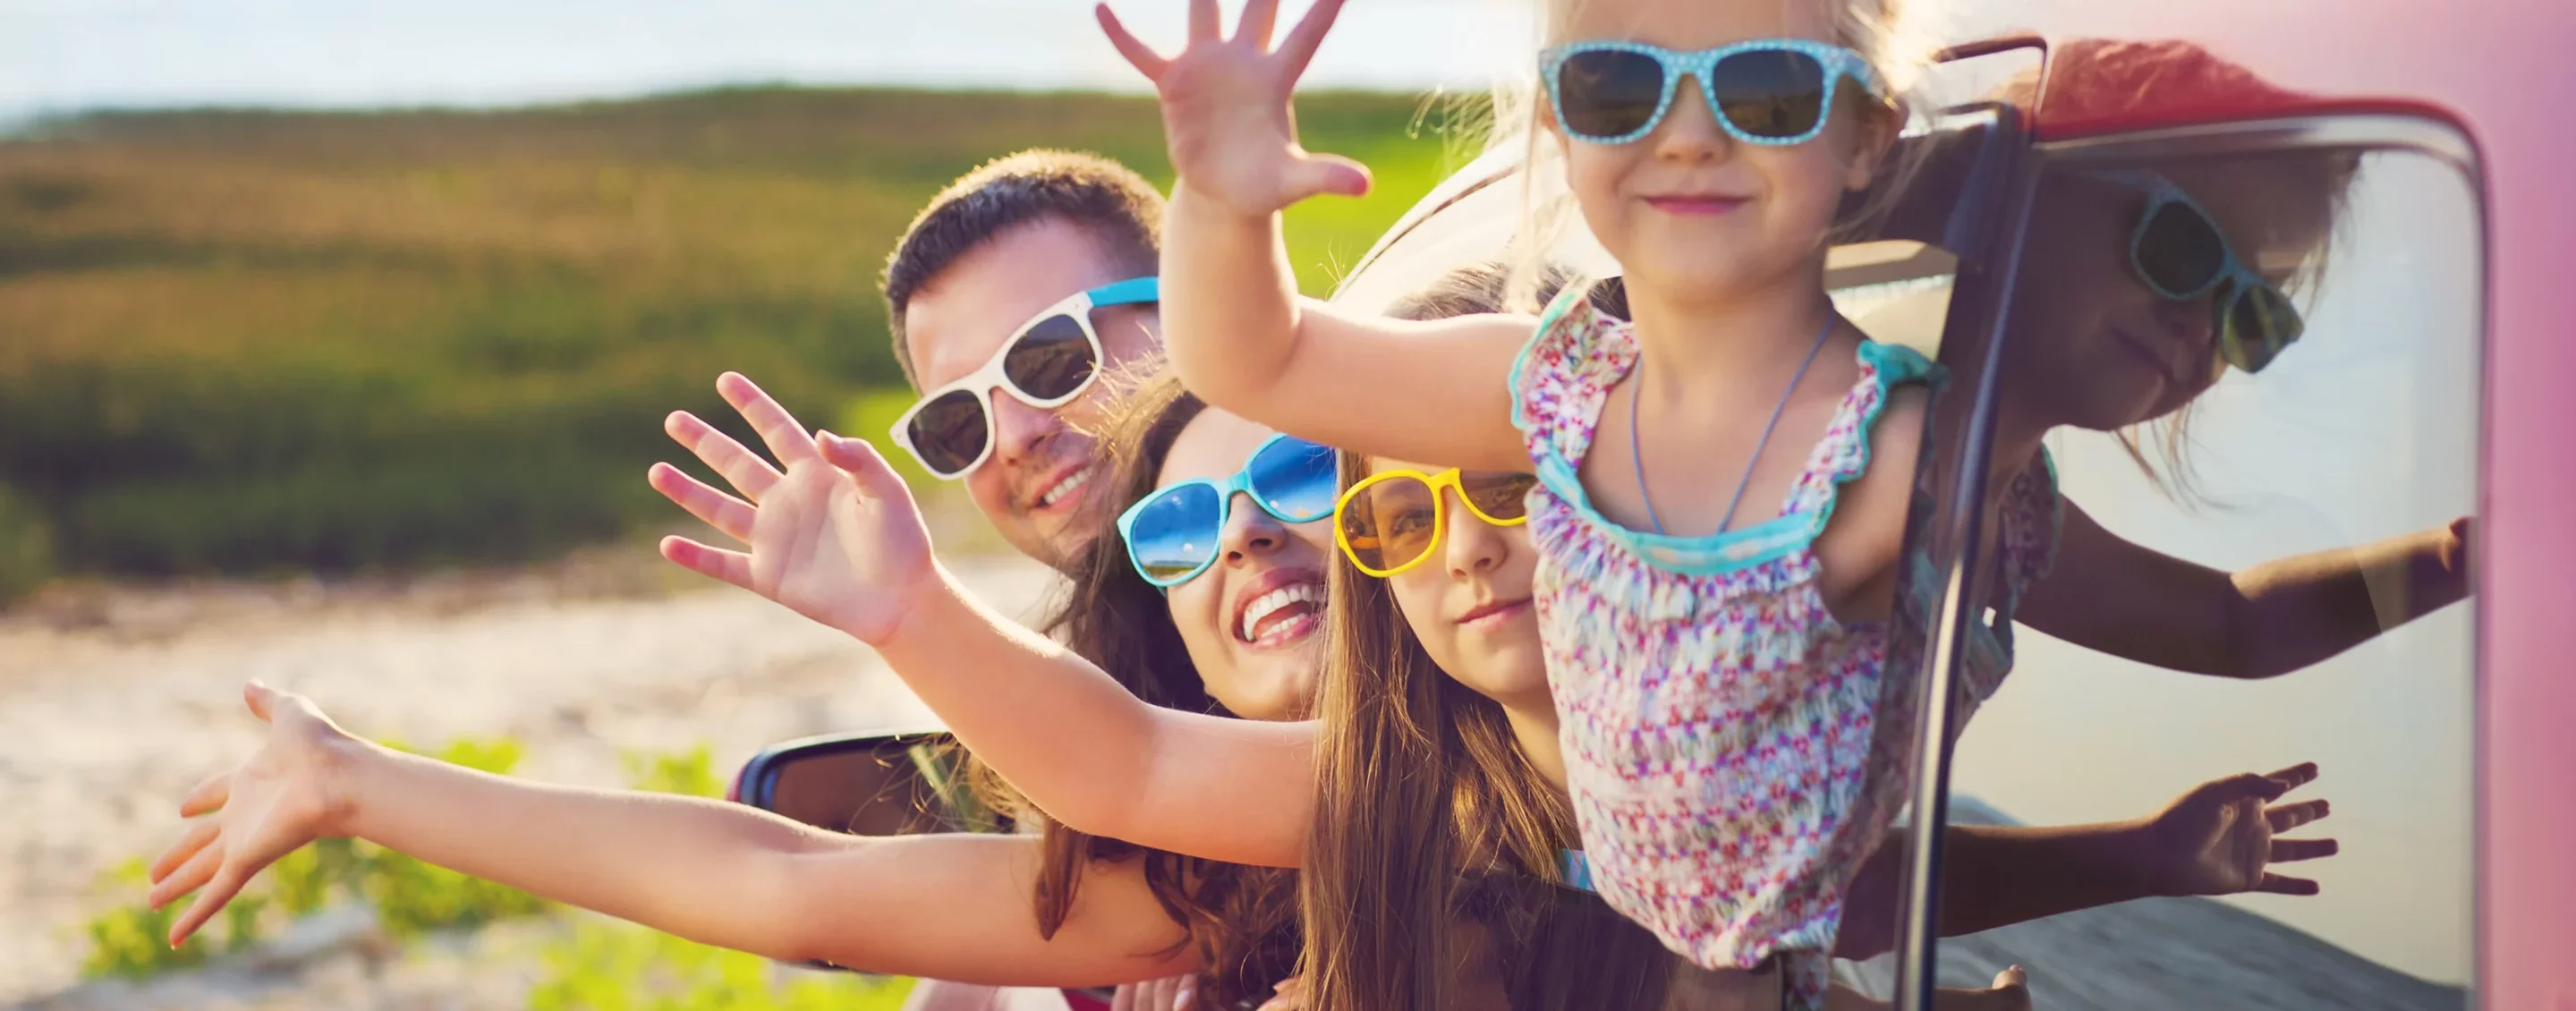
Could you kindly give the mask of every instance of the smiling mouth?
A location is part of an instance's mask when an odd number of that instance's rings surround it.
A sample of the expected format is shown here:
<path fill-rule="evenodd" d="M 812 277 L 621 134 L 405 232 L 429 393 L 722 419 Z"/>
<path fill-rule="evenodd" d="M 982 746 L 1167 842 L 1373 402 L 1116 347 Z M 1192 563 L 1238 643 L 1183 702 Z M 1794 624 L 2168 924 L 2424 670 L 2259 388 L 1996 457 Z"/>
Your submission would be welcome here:
<path fill-rule="evenodd" d="M 1093 475 L 1093 467 L 1084 466 L 1075 468 L 1039 494 L 1033 501 L 1033 508 L 1037 510 L 1050 510 L 1062 503 L 1072 501 L 1076 493 L 1090 481 Z"/>
<path fill-rule="evenodd" d="M 1308 578 L 1253 596 L 1239 607 L 1232 631 L 1239 643 L 1265 649 L 1278 648 L 1310 636 L 1319 630 L 1324 597 L 1324 587 L 1320 579 Z"/>

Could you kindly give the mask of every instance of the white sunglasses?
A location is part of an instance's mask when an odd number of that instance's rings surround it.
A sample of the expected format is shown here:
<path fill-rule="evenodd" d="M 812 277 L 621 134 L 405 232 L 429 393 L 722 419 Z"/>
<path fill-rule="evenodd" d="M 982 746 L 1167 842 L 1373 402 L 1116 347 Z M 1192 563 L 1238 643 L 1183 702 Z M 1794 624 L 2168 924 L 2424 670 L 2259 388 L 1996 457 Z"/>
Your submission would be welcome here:
<path fill-rule="evenodd" d="M 1117 282 L 1075 294 L 1033 316 L 1002 345 L 993 358 L 968 375 L 925 393 L 893 426 L 890 435 L 928 471 L 943 480 L 962 477 L 989 458 L 998 435 L 990 391 L 999 388 L 1030 407 L 1052 410 L 1080 396 L 1098 376 L 1104 354 L 1089 312 L 1098 307 L 1158 302 L 1158 278 L 1148 276 Z"/>

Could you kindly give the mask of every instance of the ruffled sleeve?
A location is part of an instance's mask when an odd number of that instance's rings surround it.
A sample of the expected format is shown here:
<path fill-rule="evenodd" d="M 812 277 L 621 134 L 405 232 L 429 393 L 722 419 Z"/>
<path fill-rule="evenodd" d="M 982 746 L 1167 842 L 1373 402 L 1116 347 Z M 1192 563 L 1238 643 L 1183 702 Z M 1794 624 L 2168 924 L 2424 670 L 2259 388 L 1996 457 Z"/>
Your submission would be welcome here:
<path fill-rule="evenodd" d="M 1574 500 L 1576 468 L 1587 452 L 1607 393 L 1633 364 L 1637 350 L 1623 323 L 1598 313 L 1579 286 L 1569 286 L 1547 308 L 1511 370 L 1512 422 L 1522 434 L 1537 475 L 1561 495 Z"/>

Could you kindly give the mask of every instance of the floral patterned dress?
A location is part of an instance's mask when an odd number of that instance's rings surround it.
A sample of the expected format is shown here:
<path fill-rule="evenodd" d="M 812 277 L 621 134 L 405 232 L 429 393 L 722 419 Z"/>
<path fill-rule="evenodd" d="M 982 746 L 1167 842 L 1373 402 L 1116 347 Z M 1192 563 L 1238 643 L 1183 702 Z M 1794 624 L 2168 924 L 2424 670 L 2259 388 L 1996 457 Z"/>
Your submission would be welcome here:
<path fill-rule="evenodd" d="M 1896 385 L 1936 379 L 1935 365 L 1905 347 L 1865 342 L 1857 350 L 1860 372 L 1775 520 L 1711 536 L 1674 537 L 1625 529 L 1594 510 L 1577 476 L 1610 389 L 1634 367 L 1639 353 L 1630 328 L 1574 296 L 1553 303 L 1513 371 L 1514 422 L 1523 434 L 1540 480 L 1529 496 L 1530 527 L 1538 552 L 1535 601 L 1589 884 L 1608 904 L 1705 969 L 1753 969 L 1782 954 L 1793 1007 L 1820 1007 L 1844 889 L 1904 803 L 1914 734 L 1915 677 L 1888 678 L 1888 626 L 1841 623 L 1825 607 L 1813 544 L 1830 520 L 1840 487 L 1868 470 L 1870 430 Z M 2010 605 L 2053 549 L 2054 490 L 2044 477 L 2006 510 L 1999 612 L 2008 631 Z M 2010 666 L 2009 634 L 1986 629 L 1967 681 L 1980 701 Z M 2047 521 L 2046 537 L 2026 529 L 2035 514 Z"/>

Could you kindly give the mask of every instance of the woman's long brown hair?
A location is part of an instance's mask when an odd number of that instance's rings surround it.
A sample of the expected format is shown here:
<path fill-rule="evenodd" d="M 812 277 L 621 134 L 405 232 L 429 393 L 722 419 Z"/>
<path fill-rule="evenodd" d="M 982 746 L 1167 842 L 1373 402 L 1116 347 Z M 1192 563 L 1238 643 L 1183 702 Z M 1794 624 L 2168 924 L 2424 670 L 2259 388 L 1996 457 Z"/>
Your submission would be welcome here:
<path fill-rule="evenodd" d="M 1153 491 L 1172 444 L 1205 407 L 1169 376 L 1110 378 L 1127 389 L 1096 436 L 1107 453 L 1101 477 L 1113 491 L 1097 520 L 1100 531 L 1065 572 L 1071 585 L 1040 627 L 1149 704 L 1192 712 L 1227 713 L 1207 692 L 1173 620 L 1166 596 L 1137 573 L 1113 524 L 1117 512 Z M 1189 931 L 1182 944 L 1195 946 L 1211 1007 L 1228 1008 L 1262 995 L 1295 970 L 1299 947 L 1292 871 L 1213 862 L 1082 833 L 1047 819 L 1042 828 L 1045 858 L 1034 896 L 1041 935 L 1051 938 L 1071 914 L 1085 868 L 1093 861 L 1144 860 L 1144 878 L 1162 908 Z M 1030 807 L 978 763 L 974 780 L 991 803 L 1003 810 L 1026 813 Z"/>
<path fill-rule="evenodd" d="M 1660 1004 L 1668 963 L 1654 937 L 1587 897 L 1557 887 L 1559 849 L 1579 844 L 1569 805 L 1521 752 L 1502 707 L 1444 673 L 1423 649 L 1384 580 L 1366 576 L 1337 551 L 1328 580 L 1327 659 L 1320 695 L 1315 810 L 1300 889 L 1306 931 L 1308 1011 L 1442 1010 L 1463 998 L 1462 977 L 1482 975 L 1499 984 L 1516 1011 L 1582 1007 L 1633 1009 Z M 1502 303 L 1509 268 L 1492 263 L 1452 273 L 1390 314 L 1423 320 L 1492 310 Z M 1614 285 L 1595 289 L 1595 306 L 1624 317 L 1625 304 Z M 1368 475 L 1366 460 L 1346 455 L 1341 468 L 1345 488 Z M 1552 271 L 1542 301 L 1566 275 Z"/>

